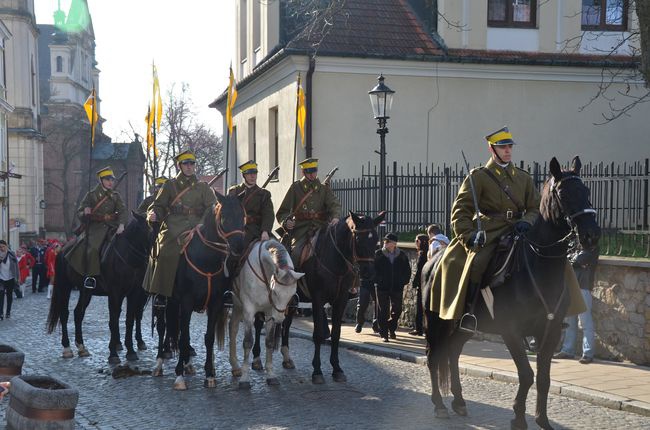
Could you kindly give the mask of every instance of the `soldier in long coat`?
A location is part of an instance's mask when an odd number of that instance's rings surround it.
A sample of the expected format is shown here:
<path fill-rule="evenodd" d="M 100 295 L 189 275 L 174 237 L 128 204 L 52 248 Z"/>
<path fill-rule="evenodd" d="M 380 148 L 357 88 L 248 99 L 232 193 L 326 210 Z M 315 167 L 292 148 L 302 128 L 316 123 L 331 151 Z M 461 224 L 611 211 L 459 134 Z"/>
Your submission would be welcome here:
<path fill-rule="evenodd" d="M 241 184 L 231 186 L 228 190 L 228 195 L 233 195 L 239 197 L 245 210 L 246 215 L 245 232 L 246 245 L 256 239 L 264 241 L 269 239 L 274 220 L 274 210 L 270 192 L 268 190 L 260 188 L 257 184 L 257 179 L 258 167 L 254 160 L 250 160 L 239 166 L 243 179 Z"/>
<path fill-rule="evenodd" d="M 321 183 L 317 176 L 318 172 L 318 159 L 310 158 L 299 163 L 302 170 L 303 177 L 291 185 L 284 198 L 276 214 L 276 218 L 283 228 L 291 234 L 292 258 L 295 266 L 299 267 L 302 250 L 304 246 L 317 230 L 328 223 L 335 224 L 339 221 L 341 205 L 337 197 L 329 187 Z"/>
<path fill-rule="evenodd" d="M 136 211 L 140 215 L 146 217 L 149 207 L 154 201 L 155 197 L 162 187 L 167 180 L 166 176 L 162 176 L 154 179 L 154 185 L 152 194 L 148 196 L 141 202 Z"/>
<path fill-rule="evenodd" d="M 143 285 L 144 289 L 155 296 L 154 306 L 163 308 L 166 304 L 166 298 L 171 296 L 173 292 L 174 282 L 182 247 L 179 237 L 182 233 L 191 230 L 200 222 L 204 212 L 214 204 L 216 200 L 215 194 L 206 182 L 200 182 L 195 174 L 196 156 L 190 151 L 184 151 L 175 158 L 180 171 L 178 175 L 164 183 L 161 190 L 156 196 L 148 211 L 148 222 L 153 223 L 160 223 L 160 229 L 150 257 Z"/>
<path fill-rule="evenodd" d="M 465 179 L 452 208 L 451 223 L 455 236 L 448 247 L 434 275 L 431 309 L 439 313 L 441 319 L 459 319 L 465 310 L 467 295 L 471 298 L 478 292 L 482 278 L 501 236 L 513 230 L 519 233 L 527 232 L 539 215 L 540 196 L 530 175 L 525 171 L 514 166 L 511 160 L 514 142 L 511 133 L 505 127 L 485 137 L 491 157 L 484 167 L 473 169 Z M 475 217 L 477 210 L 474 205 L 469 177 L 472 177 L 478 203 L 484 236 L 479 234 Z M 505 186 L 509 191 L 510 196 L 503 190 Z"/>
<path fill-rule="evenodd" d="M 77 211 L 77 216 L 87 226 L 72 247 L 66 252 L 65 257 L 75 271 L 88 277 L 97 277 L 100 273 L 100 250 L 109 233 L 115 229 L 116 234 L 121 234 L 124 230 L 124 226 L 128 218 L 126 208 L 119 194 L 113 190 L 115 178 L 113 171 L 109 166 L 97 171 L 97 176 L 100 183 L 85 195 Z"/>

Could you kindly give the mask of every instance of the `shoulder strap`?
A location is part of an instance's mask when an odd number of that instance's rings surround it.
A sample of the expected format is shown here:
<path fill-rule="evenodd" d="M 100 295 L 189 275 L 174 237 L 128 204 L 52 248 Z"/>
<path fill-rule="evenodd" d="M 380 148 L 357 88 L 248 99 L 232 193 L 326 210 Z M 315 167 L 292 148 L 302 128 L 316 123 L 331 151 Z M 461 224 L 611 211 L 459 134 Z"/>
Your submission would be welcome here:
<path fill-rule="evenodd" d="M 108 199 L 109 195 L 108 194 L 103 197 L 103 198 L 99 200 L 97 204 L 92 208 L 91 213 L 91 214 L 95 212 L 99 207 L 101 207 L 104 202 Z"/>
<path fill-rule="evenodd" d="M 170 204 L 170 207 L 173 206 L 180 201 L 181 197 L 186 193 L 198 183 L 198 181 L 186 188 L 176 195 L 175 197 Z M 176 190 L 176 188 L 174 185 L 174 190 Z"/>
<path fill-rule="evenodd" d="M 298 203 L 294 209 L 293 211 L 294 215 L 302 205 L 307 199 L 314 191 L 316 189 L 312 188 L 311 188 L 309 192 L 305 194 L 301 200 Z"/>
<path fill-rule="evenodd" d="M 523 206 L 519 200 L 512 193 L 509 187 L 503 185 L 489 168 L 483 168 L 482 170 L 498 185 L 517 208 L 518 212 L 523 212 L 525 208 Z"/>
<path fill-rule="evenodd" d="M 258 187 L 256 189 L 251 192 L 244 198 L 241 205 L 245 207 L 248 202 L 252 197 L 254 195 L 262 189 Z"/>

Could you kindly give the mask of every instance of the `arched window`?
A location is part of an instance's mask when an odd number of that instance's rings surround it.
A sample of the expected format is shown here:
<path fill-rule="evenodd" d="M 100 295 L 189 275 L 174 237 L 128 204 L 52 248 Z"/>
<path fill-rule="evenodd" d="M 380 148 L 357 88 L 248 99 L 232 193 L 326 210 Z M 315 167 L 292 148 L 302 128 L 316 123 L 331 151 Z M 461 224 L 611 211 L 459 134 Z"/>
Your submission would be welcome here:
<path fill-rule="evenodd" d="M 63 69 L 63 59 L 61 56 L 57 56 L 56 59 L 56 72 L 58 73 L 62 73 Z"/>

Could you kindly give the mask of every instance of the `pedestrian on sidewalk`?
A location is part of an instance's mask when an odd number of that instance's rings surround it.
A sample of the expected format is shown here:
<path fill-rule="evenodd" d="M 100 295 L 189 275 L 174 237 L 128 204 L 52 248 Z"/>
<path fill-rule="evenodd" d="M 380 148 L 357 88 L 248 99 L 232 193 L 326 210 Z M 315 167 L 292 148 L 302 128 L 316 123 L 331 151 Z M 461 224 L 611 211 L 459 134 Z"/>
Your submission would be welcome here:
<path fill-rule="evenodd" d="M 402 311 L 403 289 L 411 277 L 411 269 L 409 260 L 406 254 L 397 247 L 398 236 L 394 233 L 388 233 L 384 238 L 384 246 L 375 253 L 375 285 L 378 308 L 379 333 L 384 342 L 389 342 L 388 338 L 395 339 L 396 335 L 397 324 Z"/>
<path fill-rule="evenodd" d="M 422 269 L 427 260 L 429 244 L 429 236 L 420 233 L 416 238 L 415 243 L 418 256 L 415 274 L 411 284 L 416 293 L 416 301 L 415 305 L 416 311 L 415 321 L 413 330 L 409 332 L 410 335 L 423 336 L 423 310 L 421 284 L 421 279 Z"/>
<path fill-rule="evenodd" d="M 24 285 L 35 262 L 33 257 L 24 244 L 17 251 L 18 264 L 19 270 L 19 286 L 23 288 L 21 292 L 21 297 L 24 290 Z"/>
<path fill-rule="evenodd" d="M 372 328 L 375 333 L 379 332 L 377 317 L 377 306 L 376 293 L 372 279 L 361 279 L 357 306 L 356 311 L 356 318 L 355 333 L 361 333 L 365 320 L 365 315 L 371 300 L 373 303 L 373 313 Z"/>
<path fill-rule="evenodd" d="M 0 240 L 0 320 L 10 318 L 13 299 L 14 290 L 17 284 L 19 276 L 17 259 L 14 253 L 9 249 L 6 241 L 1 239 Z M 5 296 L 7 304 L 6 311 L 3 316 L 4 308 Z"/>
<path fill-rule="evenodd" d="M 593 321 L 591 312 L 593 299 L 592 292 L 595 277 L 595 273 L 599 255 L 598 246 L 591 249 L 583 249 L 579 243 L 569 252 L 569 259 L 574 269 L 587 310 L 579 315 L 565 318 L 565 323 L 569 325 L 565 331 L 565 336 L 560 353 L 555 354 L 554 358 L 559 359 L 574 359 L 576 348 L 578 322 L 583 332 L 582 349 L 582 355 L 579 361 L 582 364 L 588 364 L 593 362 L 595 342 L 595 337 Z"/>
<path fill-rule="evenodd" d="M 41 292 L 45 291 L 48 281 L 46 277 L 45 255 L 46 249 L 44 239 L 38 239 L 37 243 L 30 250 L 31 255 L 33 256 L 35 261 L 32 267 L 32 293 Z"/>
<path fill-rule="evenodd" d="M 431 224 L 427 229 L 428 238 L 429 242 L 429 248 L 427 256 L 428 260 L 429 259 L 433 258 L 437 253 L 443 251 L 449 245 L 450 241 L 448 237 L 442 233 L 441 227 L 437 224 Z"/>
<path fill-rule="evenodd" d="M 55 266 L 56 258 L 61 249 L 61 243 L 57 241 L 53 241 L 46 253 L 45 257 L 47 272 L 47 277 L 49 280 L 47 292 L 47 299 L 51 299 L 52 295 L 55 275 Z"/>

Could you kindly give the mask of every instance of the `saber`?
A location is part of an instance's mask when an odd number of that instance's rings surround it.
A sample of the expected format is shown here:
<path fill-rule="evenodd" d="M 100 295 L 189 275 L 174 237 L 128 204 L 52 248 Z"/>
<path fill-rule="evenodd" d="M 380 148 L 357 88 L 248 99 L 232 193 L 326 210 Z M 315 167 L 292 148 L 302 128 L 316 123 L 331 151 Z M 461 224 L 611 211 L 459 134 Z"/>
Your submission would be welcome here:
<path fill-rule="evenodd" d="M 269 173 L 264 183 L 261 188 L 265 188 L 277 172 L 279 171 L 280 167 L 278 164 L 270 173 Z"/>
<path fill-rule="evenodd" d="M 471 192 L 476 213 L 477 230 L 478 230 L 473 243 L 473 247 L 477 248 L 481 242 L 481 237 L 484 245 L 486 238 L 486 234 L 482 227 L 479 207 L 472 176 L 471 176 L 468 162 L 462 149 L 461 152 L 468 174 Z"/>
<path fill-rule="evenodd" d="M 340 167 L 336 166 L 328 173 L 324 179 L 323 184 L 329 186 L 329 184 L 332 178 L 339 168 Z"/>

